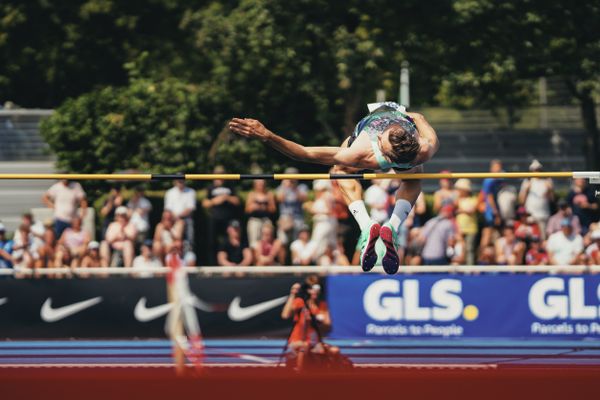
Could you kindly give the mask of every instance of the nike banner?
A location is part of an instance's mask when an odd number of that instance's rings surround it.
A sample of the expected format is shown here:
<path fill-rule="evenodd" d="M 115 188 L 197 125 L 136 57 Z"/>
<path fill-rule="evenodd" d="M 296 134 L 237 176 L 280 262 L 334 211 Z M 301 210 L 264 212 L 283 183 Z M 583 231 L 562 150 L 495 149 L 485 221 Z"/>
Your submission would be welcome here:
<path fill-rule="evenodd" d="M 409 276 L 332 276 L 327 279 L 328 299 L 333 325 L 331 336 L 338 338 L 425 338 L 429 337 L 440 338 L 466 337 L 471 338 L 493 337 L 500 338 L 600 338 L 600 275 L 553 276 L 544 274 L 526 275 L 509 274 L 461 275 L 416 275 Z"/>
<path fill-rule="evenodd" d="M 166 282 L 160 278 L 139 279 L 133 278 L 112 277 L 108 278 L 72 279 L 0 279 L 0 338 L 130 338 L 135 337 L 152 338 L 165 337 L 164 326 L 165 318 L 171 307 L 166 298 Z M 197 311 L 203 334 L 208 337 L 244 336 L 257 337 L 265 335 L 285 337 L 291 328 L 291 322 L 282 320 L 280 314 L 293 283 L 303 281 L 303 277 L 232 278 L 201 278 L 190 276 L 190 286 L 194 295 L 193 304 Z"/>

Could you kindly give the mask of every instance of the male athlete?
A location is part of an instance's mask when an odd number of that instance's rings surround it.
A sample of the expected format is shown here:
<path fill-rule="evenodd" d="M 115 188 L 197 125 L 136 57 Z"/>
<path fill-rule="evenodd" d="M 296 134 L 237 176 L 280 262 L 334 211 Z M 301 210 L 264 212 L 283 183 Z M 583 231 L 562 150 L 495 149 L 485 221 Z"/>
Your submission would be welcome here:
<path fill-rule="evenodd" d="M 242 136 L 259 139 L 284 154 L 296 160 L 334 166 L 334 171 L 339 174 L 350 173 L 365 169 L 372 170 L 393 170 L 413 173 L 422 172 L 422 165 L 434 156 L 440 146 L 436 133 L 421 114 L 406 112 L 404 107 L 392 102 L 368 104 L 370 113 L 357 124 L 351 137 L 347 138 L 340 147 L 306 147 L 281 137 L 270 131 L 257 120 L 235 118 L 230 121 L 229 128 L 234 132 Z M 362 188 L 359 182 L 354 180 L 339 180 L 338 182 L 350 210 L 360 226 L 361 232 L 359 243 L 361 250 L 361 265 L 364 271 L 372 270 L 377 261 L 376 241 L 380 236 L 385 246 L 385 253 L 380 262 L 387 274 L 395 274 L 399 267 L 399 258 L 397 254 L 397 233 L 400 226 L 406 219 L 421 191 L 421 180 L 407 180 L 402 183 L 396 194 L 396 204 L 390 220 L 382 226 L 371 220 L 362 199 Z"/>

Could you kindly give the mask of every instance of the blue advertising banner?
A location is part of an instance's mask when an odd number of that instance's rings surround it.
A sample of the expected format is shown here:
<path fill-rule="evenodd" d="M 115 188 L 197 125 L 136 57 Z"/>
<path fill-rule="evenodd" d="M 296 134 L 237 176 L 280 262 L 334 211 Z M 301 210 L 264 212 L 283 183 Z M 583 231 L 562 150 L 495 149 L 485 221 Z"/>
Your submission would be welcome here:
<path fill-rule="evenodd" d="M 479 338 L 484 337 L 519 338 L 578 338 L 589 337 L 600 338 L 600 276 L 590 275 L 559 276 L 498 274 L 492 275 L 417 275 L 407 276 L 381 276 L 369 275 L 328 277 L 327 286 L 328 301 L 333 325 L 331 336 L 338 338 L 377 338 L 426 337 L 445 338 L 456 337 Z"/>

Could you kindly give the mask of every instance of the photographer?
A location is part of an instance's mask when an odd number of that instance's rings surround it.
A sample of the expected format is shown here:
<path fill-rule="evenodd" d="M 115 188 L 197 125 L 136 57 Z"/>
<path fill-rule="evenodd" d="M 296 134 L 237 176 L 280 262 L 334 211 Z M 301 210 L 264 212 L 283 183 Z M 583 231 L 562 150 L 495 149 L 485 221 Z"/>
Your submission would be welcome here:
<path fill-rule="evenodd" d="M 295 358 L 295 368 L 300 371 L 304 369 L 307 356 L 312 363 L 324 364 L 330 360 L 317 360 L 318 355 L 335 357 L 339 355 L 339 348 L 322 343 L 321 332 L 330 328 L 331 324 L 330 316 L 326 302 L 320 299 L 321 287 L 313 280 L 309 278 L 304 284 L 295 283 L 291 288 L 289 297 L 281 313 L 282 319 L 294 318 L 294 326 L 288 338 L 288 347 L 291 351 L 291 356 Z"/>

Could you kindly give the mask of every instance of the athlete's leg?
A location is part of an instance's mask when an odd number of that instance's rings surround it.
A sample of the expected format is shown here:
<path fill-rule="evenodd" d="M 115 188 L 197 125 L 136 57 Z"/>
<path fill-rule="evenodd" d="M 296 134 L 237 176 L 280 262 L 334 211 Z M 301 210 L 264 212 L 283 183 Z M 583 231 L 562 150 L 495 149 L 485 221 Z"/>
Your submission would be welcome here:
<path fill-rule="evenodd" d="M 399 227 L 404 223 L 421 192 L 421 180 L 403 180 L 396 194 L 396 202 L 394 210 L 389 222 L 385 224 L 381 229 L 380 235 L 386 247 L 386 252 L 382 260 L 382 265 L 385 271 L 389 274 L 393 274 L 397 272 L 400 261 L 397 250 L 397 240 Z M 422 173 L 424 169 L 420 166 L 406 172 L 413 173 Z"/>

